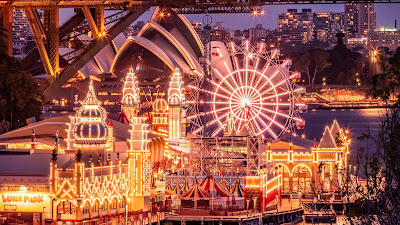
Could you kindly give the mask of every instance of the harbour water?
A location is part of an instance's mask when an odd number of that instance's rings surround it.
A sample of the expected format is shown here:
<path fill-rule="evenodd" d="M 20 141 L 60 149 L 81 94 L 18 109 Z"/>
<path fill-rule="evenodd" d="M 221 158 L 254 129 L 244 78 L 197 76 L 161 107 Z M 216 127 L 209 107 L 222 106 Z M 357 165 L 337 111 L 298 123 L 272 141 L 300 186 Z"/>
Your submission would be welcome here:
<path fill-rule="evenodd" d="M 336 119 L 341 127 L 350 131 L 350 137 L 352 141 L 351 147 L 350 151 L 355 152 L 360 146 L 367 147 L 365 142 L 360 142 L 357 138 L 369 130 L 372 135 L 376 134 L 378 130 L 381 115 L 385 113 L 385 109 L 337 109 L 335 110 L 310 110 L 302 114 L 301 113 L 301 117 L 306 120 L 306 125 L 304 130 L 298 130 L 300 134 L 304 133 L 308 139 L 312 139 L 316 138 L 318 141 L 322 136 L 325 126 L 331 125 L 333 120 Z"/>

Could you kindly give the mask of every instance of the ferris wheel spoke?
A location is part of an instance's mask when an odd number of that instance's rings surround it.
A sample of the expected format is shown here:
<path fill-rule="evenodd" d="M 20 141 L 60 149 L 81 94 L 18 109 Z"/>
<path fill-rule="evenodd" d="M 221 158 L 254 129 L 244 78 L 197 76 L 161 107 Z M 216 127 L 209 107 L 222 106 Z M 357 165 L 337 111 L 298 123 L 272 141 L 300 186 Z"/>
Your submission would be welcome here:
<path fill-rule="evenodd" d="M 224 127 L 225 126 L 220 126 L 218 129 L 213 132 L 211 136 L 214 137 L 216 136 L 214 135 L 217 135 Z"/>
<path fill-rule="evenodd" d="M 219 84 L 211 80 L 209 80 L 212 84 L 224 91 L 228 94 L 230 95 L 233 93 L 229 91 L 223 87 Z M 238 100 L 240 99 L 236 96 L 233 97 L 237 98 Z"/>
<path fill-rule="evenodd" d="M 229 105 L 228 107 L 226 107 L 219 109 L 211 111 L 200 113 L 199 114 L 188 117 L 186 118 L 190 119 L 202 116 L 211 114 L 215 112 L 219 112 L 221 111 L 228 110 L 230 109 Z"/>
<path fill-rule="evenodd" d="M 237 90 L 231 86 L 231 84 L 226 81 L 226 77 L 223 76 L 218 70 L 214 68 L 214 70 L 220 78 L 221 80 L 225 82 L 226 85 L 230 88 L 231 88 L 232 92 L 233 91 Z M 236 84 L 237 88 L 238 88 L 238 87 Z"/>
<path fill-rule="evenodd" d="M 269 79 L 271 81 L 279 72 L 279 70 L 276 70 L 273 74 Z M 259 90 L 263 90 L 263 88 L 269 83 L 265 82 L 259 89 Z M 271 90 L 275 88 L 276 86 L 275 87 L 272 83 L 272 87 L 270 88 Z M 286 80 L 282 80 L 285 82 L 286 82 Z"/>
<path fill-rule="evenodd" d="M 286 81 L 284 78 L 282 81 L 277 84 L 272 86 L 272 87 L 261 94 L 262 96 L 265 92 L 266 93 L 272 90 L 286 82 Z M 297 75 L 295 74 L 293 75 L 288 78 L 289 79 L 291 79 Z M 300 88 L 301 91 L 303 88 Z"/>
<path fill-rule="evenodd" d="M 287 91 L 274 95 L 273 95 L 263 98 L 263 100 L 265 100 L 277 97 L 278 96 L 286 95 L 287 94 L 291 94 L 293 92 L 297 92 L 303 90 L 303 88 L 300 88 L 296 89 L 292 91 Z"/>
<path fill-rule="evenodd" d="M 297 121 L 302 121 L 302 120 L 296 117 L 291 117 L 290 115 L 281 113 L 279 112 L 264 108 L 263 108 L 256 106 L 255 107 L 260 109 L 263 110 L 268 111 L 266 112 L 274 113 L 281 116 L 288 118 L 291 118 Z"/>
<path fill-rule="evenodd" d="M 272 118 L 265 114 L 261 111 L 260 110 L 260 115 L 261 115 L 265 118 L 269 120 L 269 121 L 273 123 L 282 129 L 285 129 L 285 127 L 281 124 L 280 123 L 275 121 L 276 120 Z"/>
<path fill-rule="evenodd" d="M 249 84 L 251 87 L 254 81 L 255 76 L 258 66 L 260 58 L 258 56 L 256 62 L 256 63 L 253 70 L 250 83 Z"/>
<path fill-rule="evenodd" d="M 219 102 L 211 101 L 207 102 L 201 101 L 202 102 L 198 102 L 198 104 L 214 104 L 223 105 L 227 105 L 230 103 L 225 101 L 226 102 L 217 101 Z M 190 104 L 196 104 L 196 102 L 194 101 L 185 101 L 185 103 Z"/>
<path fill-rule="evenodd" d="M 251 90 L 251 95 L 248 95 L 249 99 L 256 99 L 258 95 L 258 92 L 254 91 L 256 90 Z"/>
<path fill-rule="evenodd" d="M 247 81 L 248 83 L 248 69 L 249 57 L 247 54 L 245 57 L 245 68 L 244 66 L 245 70 L 245 76 L 244 74 L 245 80 L 245 86 L 248 86 Z"/>
<path fill-rule="evenodd" d="M 259 131 L 258 135 L 264 133 L 266 131 L 271 134 L 274 138 L 275 139 L 277 138 L 276 134 L 270 129 L 270 126 L 265 123 L 260 117 L 256 116 L 255 118 L 254 116 L 254 120 L 256 125 L 259 129 L 260 133 Z M 265 130 L 261 130 L 261 128 L 259 128 L 257 124 L 259 123 L 257 121 L 258 119 L 265 128 L 263 129 Z"/>
<path fill-rule="evenodd" d="M 205 125 L 205 127 L 207 127 L 214 124 L 216 122 L 220 123 L 219 125 L 222 126 L 222 124 L 220 122 L 220 120 L 226 117 L 230 112 L 226 113 L 223 115 L 219 117 L 216 118 L 218 119 L 215 119 Z M 202 130 L 203 128 L 201 127 L 199 128 L 194 131 L 193 130 L 193 134 L 195 134 Z"/>
<path fill-rule="evenodd" d="M 188 87 L 201 91 L 207 93 L 211 94 L 215 95 L 214 94 L 218 96 L 226 99 L 231 100 L 231 98 L 224 95 L 209 91 L 208 90 L 200 89 L 191 85 L 188 85 Z"/>
<path fill-rule="evenodd" d="M 260 82 L 262 79 L 263 78 L 267 79 L 268 81 L 269 82 L 265 82 L 263 86 L 265 86 L 267 84 L 272 84 L 271 81 L 274 76 L 274 75 L 269 78 L 270 77 L 266 77 L 265 73 L 267 69 L 269 66 L 270 62 L 268 62 L 265 67 L 265 68 L 261 74 L 260 78 L 257 81 L 255 85 L 252 86 L 256 88 L 257 88 Z M 261 88 L 259 88 L 257 89 L 261 90 Z"/>

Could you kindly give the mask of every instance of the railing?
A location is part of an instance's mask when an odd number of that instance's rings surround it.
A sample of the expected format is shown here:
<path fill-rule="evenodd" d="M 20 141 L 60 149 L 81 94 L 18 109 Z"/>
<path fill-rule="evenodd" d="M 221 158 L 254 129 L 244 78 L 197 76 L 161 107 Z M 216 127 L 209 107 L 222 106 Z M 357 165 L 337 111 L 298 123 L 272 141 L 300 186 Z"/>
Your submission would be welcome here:
<path fill-rule="evenodd" d="M 194 200 L 188 200 L 178 199 L 172 200 L 172 205 L 171 209 L 178 210 L 200 209 L 207 210 L 217 210 L 231 212 L 237 211 L 246 210 L 246 203 L 244 199 L 234 200 L 233 202 L 231 198 L 229 199 L 231 200 L 220 201 L 222 200 L 197 200 L 196 205 Z"/>

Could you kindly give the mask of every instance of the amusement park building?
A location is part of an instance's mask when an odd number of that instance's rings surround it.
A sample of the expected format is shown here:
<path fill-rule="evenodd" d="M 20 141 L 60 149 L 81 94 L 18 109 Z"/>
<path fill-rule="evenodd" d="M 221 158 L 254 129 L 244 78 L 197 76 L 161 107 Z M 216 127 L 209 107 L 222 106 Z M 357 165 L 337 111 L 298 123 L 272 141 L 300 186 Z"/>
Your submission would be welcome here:
<path fill-rule="evenodd" d="M 1 194 L 0 211 L 10 221 L 33 221 L 35 225 L 39 220 L 79 223 L 86 221 L 94 221 L 100 223 L 112 220 L 119 224 L 123 222 L 126 211 L 148 210 L 150 206 L 150 193 L 152 182 L 152 166 L 163 157 L 164 142 L 154 135 L 149 134 L 148 125 L 143 117 L 131 117 L 131 126 L 107 119 L 107 112 L 100 106 L 91 83 L 86 98 L 74 116 L 66 117 L 58 117 L 44 120 L 2 135 L 2 147 L 0 175 L 1 183 Z"/>

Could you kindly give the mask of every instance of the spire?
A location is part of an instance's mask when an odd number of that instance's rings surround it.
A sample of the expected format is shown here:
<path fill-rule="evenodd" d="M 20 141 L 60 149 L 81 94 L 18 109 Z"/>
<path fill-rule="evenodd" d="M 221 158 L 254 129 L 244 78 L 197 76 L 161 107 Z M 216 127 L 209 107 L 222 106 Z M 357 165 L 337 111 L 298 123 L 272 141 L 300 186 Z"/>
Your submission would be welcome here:
<path fill-rule="evenodd" d="M 136 75 L 135 74 L 134 69 L 131 67 L 128 72 L 124 83 L 123 94 L 123 98 L 124 104 L 132 105 L 133 104 L 139 104 L 140 102 L 140 91 Z"/>
<path fill-rule="evenodd" d="M 331 133 L 329 126 L 326 126 L 325 129 L 324 133 L 320 141 L 318 148 L 337 148 L 335 141 Z"/>
<path fill-rule="evenodd" d="M 91 80 L 90 79 L 89 89 L 88 91 L 85 99 L 82 103 L 82 105 L 88 106 L 89 105 L 100 105 L 100 103 L 97 98 L 95 93 L 93 85 L 93 81 Z"/>
<path fill-rule="evenodd" d="M 334 120 L 332 125 L 331 128 L 331 134 L 335 137 L 337 137 L 338 136 L 338 132 L 339 133 L 339 137 L 343 137 L 344 136 L 343 132 L 338 123 L 337 120 Z"/>
<path fill-rule="evenodd" d="M 171 78 L 170 85 L 168 91 L 168 102 L 173 105 L 175 105 L 179 104 L 184 100 L 183 89 L 183 82 L 181 76 L 181 74 L 179 68 L 175 68 L 175 72 L 173 74 Z M 175 101 L 179 101 L 179 103 L 177 102 Z"/>

